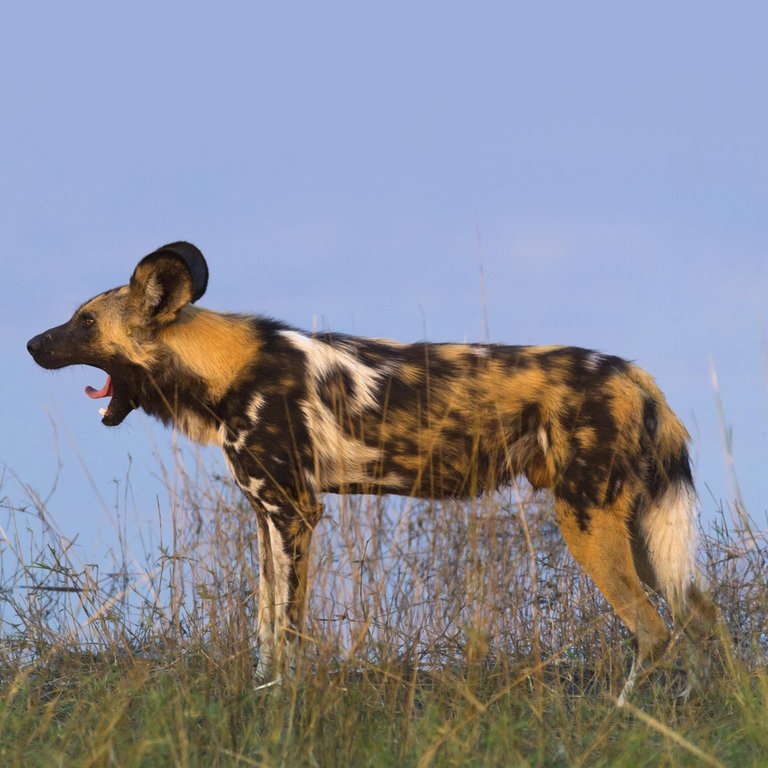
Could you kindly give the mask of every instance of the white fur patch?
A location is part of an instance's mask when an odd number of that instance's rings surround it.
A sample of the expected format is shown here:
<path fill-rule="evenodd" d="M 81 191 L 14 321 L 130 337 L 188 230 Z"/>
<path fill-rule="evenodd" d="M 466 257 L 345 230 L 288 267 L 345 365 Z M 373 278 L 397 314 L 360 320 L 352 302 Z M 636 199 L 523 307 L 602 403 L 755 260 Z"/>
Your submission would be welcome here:
<path fill-rule="evenodd" d="M 262 478 L 250 477 L 247 487 L 243 488 L 246 492 L 255 498 L 259 498 L 260 493 L 266 481 Z"/>
<path fill-rule="evenodd" d="M 366 408 L 377 408 L 375 395 L 377 382 L 381 379 L 383 371 L 368 366 L 361 362 L 341 345 L 331 345 L 295 331 L 282 331 L 281 334 L 306 355 L 309 368 L 310 377 L 316 382 L 340 370 L 349 376 L 354 386 L 353 397 L 348 405 L 353 412 L 359 412 Z"/>
<path fill-rule="evenodd" d="M 288 669 L 292 667 L 292 657 L 295 643 L 289 641 L 293 638 L 286 637 L 285 630 L 289 628 L 288 613 L 290 598 L 290 583 L 292 567 L 292 558 L 285 550 L 285 544 L 271 517 L 267 517 L 267 524 L 269 532 L 274 576 L 274 623 L 272 645 L 276 647 L 278 665 L 282 656 Z M 272 665 L 273 658 L 265 658 L 265 664 Z"/>
<path fill-rule="evenodd" d="M 593 351 L 589 351 L 584 358 L 584 364 L 586 369 L 592 373 L 596 372 L 605 361 L 605 355 L 601 353 Z"/>
<path fill-rule="evenodd" d="M 367 446 L 362 442 L 344 434 L 340 428 L 333 413 L 315 398 L 304 403 L 302 407 L 315 450 L 316 460 L 315 471 L 318 475 L 318 485 L 322 487 L 327 485 L 342 486 L 346 484 L 360 484 L 375 480 L 366 470 L 365 466 L 379 461 L 381 455 L 378 449 Z"/>
<path fill-rule="evenodd" d="M 239 432 L 234 440 L 228 439 L 226 442 L 226 444 L 232 447 L 235 451 L 239 453 L 245 446 L 246 441 L 248 434 L 248 430 L 243 430 Z"/>
<path fill-rule="evenodd" d="M 275 579 L 275 590 L 274 597 L 276 610 L 284 612 L 289 601 L 289 583 L 292 564 L 291 558 L 285 551 L 285 544 L 271 517 L 267 517 L 267 524 L 269 531 Z"/>
<path fill-rule="evenodd" d="M 265 397 L 260 393 L 256 393 L 251 399 L 246 409 L 246 415 L 251 426 L 255 426 L 258 422 L 259 418 L 259 413 L 265 402 Z"/>
<path fill-rule="evenodd" d="M 301 406 L 315 451 L 317 486 L 322 487 L 370 483 L 376 480 L 365 468 L 379 462 L 381 455 L 380 450 L 369 446 L 345 433 L 340 427 L 336 414 L 323 403 L 316 389 L 312 387 L 309 397 Z M 351 380 L 353 387 L 349 402 L 345 404 L 350 413 L 361 413 L 365 408 L 377 408 L 376 394 L 377 384 L 383 374 L 378 370 L 364 364 L 347 351 L 293 331 L 283 331 L 282 335 L 306 354 L 310 380 L 315 384 L 337 372 L 343 372 Z"/>
<path fill-rule="evenodd" d="M 695 577 L 697 571 L 695 558 L 697 534 L 696 523 L 696 496 L 687 484 L 677 482 L 639 518 L 639 525 L 646 547 L 650 563 L 658 583 L 658 587 L 669 603 L 676 618 L 684 610 L 688 586 Z"/>

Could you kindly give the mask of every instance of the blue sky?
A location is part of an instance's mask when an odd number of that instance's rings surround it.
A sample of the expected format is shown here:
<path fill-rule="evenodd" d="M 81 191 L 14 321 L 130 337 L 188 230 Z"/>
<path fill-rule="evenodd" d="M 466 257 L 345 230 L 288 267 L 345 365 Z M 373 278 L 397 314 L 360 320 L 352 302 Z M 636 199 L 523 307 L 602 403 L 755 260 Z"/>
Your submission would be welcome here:
<path fill-rule="evenodd" d="M 53 373 L 37 368 L 24 350 L 27 338 L 67 318 L 84 299 L 127 280 L 138 258 L 169 240 L 189 239 L 206 253 L 212 273 L 205 307 L 271 314 L 292 324 L 407 340 L 485 340 L 485 313 L 493 342 L 576 344 L 622 355 L 650 370 L 691 432 L 695 472 L 705 516 L 736 493 L 726 464 L 710 368 L 715 365 L 741 489 L 751 514 L 764 520 L 768 413 L 768 100 L 767 10 L 759 3 L 468 3 L 336 3 L 304 3 L 17 3 L 0 11 L 0 204 L 2 407 L 0 451 L 5 505 L 24 506 L 35 488 L 61 530 L 90 556 L 115 545 L 115 519 L 130 464 L 131 506 L 137 519 L 152 527 L 160 487 L 155 455 L 168 456 L 172 435 L 136 412 L 119 429 L 106 429 L 82 388 L 103 385 L 101 372 L 82 368 Z M 196 454 L 179 441 L 194 472 Z"/>

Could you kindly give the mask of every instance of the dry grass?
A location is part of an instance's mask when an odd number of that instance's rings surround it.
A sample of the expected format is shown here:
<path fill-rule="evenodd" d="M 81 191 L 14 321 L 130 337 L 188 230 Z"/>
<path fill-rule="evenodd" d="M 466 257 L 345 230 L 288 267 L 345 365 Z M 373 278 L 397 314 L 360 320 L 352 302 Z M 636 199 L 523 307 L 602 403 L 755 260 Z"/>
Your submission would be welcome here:
<path fill-rule="evenodd" d="M 631 659 L 624 628 L 565 550 L 545 496 L 532 499 L 516 488 L 472 503 L 430 503 L 369 497 L 328 497 L 328 514 L 316 533 L 309 623 L 297 677 L 280 687 L 256 692 L 252 684 L 257 552 L 253 514 L 227 479 L 170 482 L 168 500 L 172 525 L 157 548 L 132 559 L 126 542 L 108 566 L 77 563 L 38 498 L 25 511 L 6 506 L 0 603 L 0 762 L 4 765 L 204 765 L 377 766 L 400 765 L 760 765 L 768 748 L 768 566 L 766 532 L 741 510 L 719 513 L 703 537 L 702 563 L 732 641 L 702 696 L 683 704 L 673 695 L 686 682 L 674 659 L 644 682 L 627 713 L 612 706 Z"/>

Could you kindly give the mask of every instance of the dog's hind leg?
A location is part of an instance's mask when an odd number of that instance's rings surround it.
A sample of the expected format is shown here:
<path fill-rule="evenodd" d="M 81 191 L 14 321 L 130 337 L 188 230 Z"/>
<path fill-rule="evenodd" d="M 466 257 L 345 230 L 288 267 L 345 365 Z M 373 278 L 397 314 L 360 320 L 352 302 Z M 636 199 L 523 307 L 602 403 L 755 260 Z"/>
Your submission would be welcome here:
<path fill-rule="evenodd" d="M 588 514 L 577 515 L 574 509 L 562 499 L 556 499 L 555 504 L 559 526 L 570 552 L 592 579 L 597 587 L 635 637 L 637 642 L 637 654 L 618 703 L 623 704 L 634 686 L 643 663 L 658 658 L 667 648 L 670 638 L 669 630 L 646 595 L 635 567 L 628 529 L 620 514 L 613 508 L 591 508 Z"/>

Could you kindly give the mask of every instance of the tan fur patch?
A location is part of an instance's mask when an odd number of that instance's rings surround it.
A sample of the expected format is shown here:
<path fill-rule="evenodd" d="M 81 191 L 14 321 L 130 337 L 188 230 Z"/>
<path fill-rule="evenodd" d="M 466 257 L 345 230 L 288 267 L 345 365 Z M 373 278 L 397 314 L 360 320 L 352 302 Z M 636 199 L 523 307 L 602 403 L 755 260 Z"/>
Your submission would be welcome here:
<path fill-rule="evenodd" d="M 206 382 L 212 399 L 220 398 L 241 375 L 247 367 L 257 359 L 261 344 L 248 321 L 237 315 L 224 315 L 189 305 L 181 311 L 178 321 L 158 331 L 158 340 L 168 346 L 183 365 Z"/>

